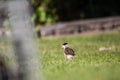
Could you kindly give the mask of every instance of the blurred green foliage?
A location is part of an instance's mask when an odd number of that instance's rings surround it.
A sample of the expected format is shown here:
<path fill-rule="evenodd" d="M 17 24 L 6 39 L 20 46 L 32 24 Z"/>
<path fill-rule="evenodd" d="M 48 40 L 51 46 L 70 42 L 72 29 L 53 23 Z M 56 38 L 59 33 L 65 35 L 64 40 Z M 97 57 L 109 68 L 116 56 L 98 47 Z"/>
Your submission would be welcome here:
<path fill-rule="evenodd" d="M 57 21 L 69 21 L 83 19 L 90 18 L 105 17 L 112 16 L 116 16 L 120 15 L 119 2 L 119 0 L 32 0 L 32 3 L 34 7 L 35 13 L 33 18 L 36 24 L 51 24 Z"/>
<path fill-rule="evenodd" d="M 39 24 L 42 25 L 40 24 L 45 25 L 43 24 L 48 25 L 53 23 L 57 20 L 57 16 L 56 12 L 55 14 L 56 10 L 54 7 L 52 8 L 49 7 L 49 4 L 53 1 L 51 0 L 32 0 L 32 3 L 34 7 L 35 13 L 33 17 L 33 19 L 35 22 L 35 24 Z"/>

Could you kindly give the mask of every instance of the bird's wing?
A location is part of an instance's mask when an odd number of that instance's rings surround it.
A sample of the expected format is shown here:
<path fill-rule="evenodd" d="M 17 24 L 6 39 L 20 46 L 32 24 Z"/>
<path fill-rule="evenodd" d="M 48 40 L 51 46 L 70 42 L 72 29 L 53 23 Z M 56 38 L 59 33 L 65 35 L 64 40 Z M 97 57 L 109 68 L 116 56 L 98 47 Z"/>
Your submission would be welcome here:
<path fill-rule="evenodd" d="M 74 57 L 75 54 L 73 50 L 74 49 L 72 49 L 68 47 L 65 49 L 65 54 L 68 55 L 73 55 Z"/>

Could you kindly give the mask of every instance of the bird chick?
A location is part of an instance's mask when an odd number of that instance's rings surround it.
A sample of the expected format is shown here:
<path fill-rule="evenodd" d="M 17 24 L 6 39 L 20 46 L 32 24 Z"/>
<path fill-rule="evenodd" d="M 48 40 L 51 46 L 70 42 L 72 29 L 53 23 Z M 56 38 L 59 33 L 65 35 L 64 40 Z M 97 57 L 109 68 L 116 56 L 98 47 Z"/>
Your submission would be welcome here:
<path fill-rule="evenodd" d="M 75 56 L 74 50 L 68 47 L 68 43 L 63 43 L 62 46 L 64 50 L 64 55 L 66 58 L 67 59 L 72 59 L 73 56 Z"/>

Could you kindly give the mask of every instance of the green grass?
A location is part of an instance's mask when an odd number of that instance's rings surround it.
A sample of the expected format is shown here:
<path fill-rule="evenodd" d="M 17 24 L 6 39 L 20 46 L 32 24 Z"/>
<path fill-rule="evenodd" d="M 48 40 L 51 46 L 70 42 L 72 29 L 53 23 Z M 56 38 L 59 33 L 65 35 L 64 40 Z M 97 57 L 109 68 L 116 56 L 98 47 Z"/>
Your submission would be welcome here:
<path fill-rule="evenodd" d="M 39 65 L 40 65 L 43 77 L 46 80 L 120 80 L 120 34 L 118 33 L 113 33 L 109 34 L 105 34 L 97 35 L 91 36 L 93 35 L 87 36 L 73 36 L 69 37 L 57 38 L 50 39 L 46 38 L 38 39 L 37 44 L 38 42 L 39 48 L 39 52 L 37 55 L 37 57 L 40 63 Z M 63 53 L 62 44 L 64 42 L 68 42 L 70 47 L 73 48 L 76 54 L 76 56 L 72 59 L 74 60 L 66 60 L 64 57 Z M 6 53 L 1 55 L 8 56 L 13 52 L 8 50 L 11 48 L 10 47 L 9 40 L 2 38 L 0 38 L 0 54 L 2 53 Z M 99 47 L 100 49 L 102 47 L 112 47 L 112 49 L 107 51 L 99 51 Z M 12 60 L 12 56 L 9 60 L 9 58 L 6 58 L 7 61 L 13 61 L 14 64 L 14 60 Z M 38 73 L 40 72 L 39 70 Z"/>
<path fill-rule="evenodd" d="M 120 34 L 118 33 L 114 33 L 112 34 L 108 34 L 102 35 L 104 34 L 99 35 L 89 36 L 77 36 L 60 38 L 48 39 L 46 38 L 38 40 L 40 51 L 38 55 L 39 60 L 41 60 L 41 66 L 42 72 L 44 76 L 45 80 L 120 80 L 120 41 Z M 65 59 L 63 54 L 63 50 L 61 46 L 63 42 L 68 42 L 70 47 L 73 48 L 76 54 L 76 56 L 72 59 L 74 60 L 67 60 Z M 99 51 L 100 46 L 101 47 L 112 47 L 112 49 L 107 51 Z"/>

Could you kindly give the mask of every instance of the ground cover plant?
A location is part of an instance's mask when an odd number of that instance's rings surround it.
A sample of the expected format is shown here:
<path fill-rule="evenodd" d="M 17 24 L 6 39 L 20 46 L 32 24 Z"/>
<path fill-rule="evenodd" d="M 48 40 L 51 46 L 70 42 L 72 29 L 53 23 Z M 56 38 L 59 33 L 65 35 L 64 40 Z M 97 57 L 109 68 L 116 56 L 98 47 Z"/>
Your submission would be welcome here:
<path fill-rule="evenodd" d="M 90 35 L 82 36 L 68 36 L 60 38 L 51 38 L 53 39 L 47 38 L 43 38 L 37 39 L 37 43 L 39 47 L 39 50 L 36 58 L 38 58 L 40 67 L 38 73 L 39 74 L 41 74 L 42 71 L 43 79 L 46 80 L 120 80 L 120 39 L 120 34 L 118 33 L 111 33 L 109 34 Z M 0 38 L 0 55 L 5 56 L 5 59 L 8 64 L 9 64 L 9 62 L 13 61 L 12 58 L 8 58 L 9 55 L 14 52 L 9 50 L 10 48 L 11 47 L 7 45 L 13 45 L 9 43 L 8 39 L 4 38 Z M 70 47 L 74 49 L 76 55 L 75 56 L 72 60 L 66 60 L 63 54 L 62 43 L 64 42 L 68 42 Z"/>
<path fill-rule="evenodd" d="M 38 57 L 41 62 L 41 66 L 42 72 L 44 76 L 45 80 L 120 80 L 120 75 L 119 77 L 120 71 L 120 37 L 119 33 L 113 33 L 109 34 L 103 34 L 97 35 L 91 36 L 93 35 L 85 36 L 73 36 L 69 37 L 57 38 L 49 39 L 45 38 L 38 40 L 39 50 L 40 48 L 39 54 L 38 52 Z M 63 54 L 63 50 L 61 46 L 63 42 L 68 42 L 70 47 L 74 49 L 75 51 L 76 56 L 71 60 L 67 60 L 65 59 Z"/>

